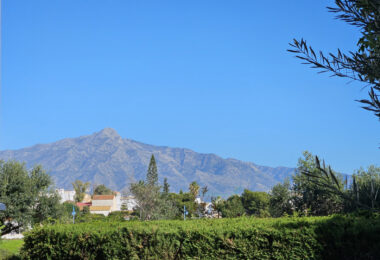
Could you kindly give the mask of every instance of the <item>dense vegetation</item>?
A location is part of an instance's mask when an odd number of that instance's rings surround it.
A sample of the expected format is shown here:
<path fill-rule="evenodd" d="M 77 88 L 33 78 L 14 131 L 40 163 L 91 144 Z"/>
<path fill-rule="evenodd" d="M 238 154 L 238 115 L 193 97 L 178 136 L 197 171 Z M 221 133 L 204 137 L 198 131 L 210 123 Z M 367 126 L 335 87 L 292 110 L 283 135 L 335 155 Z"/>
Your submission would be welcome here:
<path fill-rule="evenodd" d="M 296 218 L 261 219 L 257 218 L 207 219 L 184 221 L 177 220 L 113 222 L 98 222 L 69 225 L 51 225 L 36 228 L 26 234 L 22 254 L 27 259 L 177 259 L 347 259 L 378 259 L 380 255 L 380 219 L 377 215 L 367 216 L 340 216 Z"/>
<path fill-rule="evenodd" d="M 245 190 L 241 196 L 237 195 L 233 195 L 226 200 L 219 198 L 213 198 L 214 208 L 224 217 L 237 217 L 245 215 L 260 217 L 278 217 L 290 215 L 305 216 L 326 216 L 338 213 L 348 213 L 360 210 L 380 211 L 380 168 L 372 165 L 365 169 L 361 168 L 357 170 L 350 176 L 340 174 L 334 171 L 328 166 L 321 166 L 319 159 L 310 153 L 305 151 L 302 158 L 299 159 L 296 171 L 291 180 L 286 180 L 282 183 L 275 185 L 269 193 Z"/>
<path fill-rule="evenodd" d="M 0 211 L 0 219 L 1 235 L 7 234 L 15 230 L 19 230 L 43 222 L 50 218 L 58 219 L 63 213 L 63 209 L 59 203 L 59 196 L 54 192 L 48 189 L 52 183 L 51 177 L 43 170 L 41 166 L 36 166 L 28 170 L 24 164 L 14 161 L 4 162 L 0 160 L 0 201 L 6 206 L 5 210 Z"/>

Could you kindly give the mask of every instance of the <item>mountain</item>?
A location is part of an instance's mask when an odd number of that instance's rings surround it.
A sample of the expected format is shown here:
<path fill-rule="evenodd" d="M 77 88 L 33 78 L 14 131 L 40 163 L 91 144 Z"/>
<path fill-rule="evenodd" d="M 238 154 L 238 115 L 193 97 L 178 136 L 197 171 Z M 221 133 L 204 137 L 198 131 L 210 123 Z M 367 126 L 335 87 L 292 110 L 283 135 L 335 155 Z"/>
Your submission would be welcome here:
<path fill-rule="evenodd" d="M 279 167 L 275 168 L 257 165 L 251 162 L 245 162 L 234 159 L 224 159 L 214 154 L 206 154 L 198 153 L 188 149 L 149 145 L 121 137 L 114 129 L 106 128 L 91 135 L 74 138 L 69 138 L 48 144 L 39 144 L 24 149 L 0 151 L 0 159 L 5 160 L 13 159 L 25 162 L 29 168 L 37 164 L 41 164 L 53 178 L 58 188 L 72 189 L 71 183 L 78 179 L 84 181 L 89 181 L 94 184 L 103 184 L 115 190 L 123 190 L 131 183 L 145 178 L 146 173 L 152 153 L 156 158 L 160 182 L 166 176 L 172 191 L 187 190 L 190 182 L 197 181 L 201 186 L 207 185 L 209 189 L 208 195 L 225 197 L 235 193 L 239 194 L 246 188 L 251 190 L 268 191 L 272 186 L 290 176 L 294 172 L 294 168 Z"/>

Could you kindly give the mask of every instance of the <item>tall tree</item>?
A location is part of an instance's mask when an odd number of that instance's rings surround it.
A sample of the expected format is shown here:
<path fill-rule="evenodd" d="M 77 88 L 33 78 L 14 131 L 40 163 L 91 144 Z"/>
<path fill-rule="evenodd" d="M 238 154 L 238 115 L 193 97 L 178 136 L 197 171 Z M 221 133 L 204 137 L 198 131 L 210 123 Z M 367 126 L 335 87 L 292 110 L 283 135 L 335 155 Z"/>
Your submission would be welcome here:
<path fill-rule="evenodd" d="M 148 185 L 154 186 L 158 184 L 158 172 L 155 158 L 153 154 L 152 154 L 149 165 L 147 173 L 147 180 L 146 180 Z"/>
<path fill-rule="evenodd" d="M 362 168 L 354 172 L 353 177 L 355 181 L 355 185 L 352 185 L 352 189 L 351 191 L 352 197 L 355 201 L 359 202 L 360 205 L 364 205 L 368 208 L 375 209 L 380 209 L 380 168 L 373 165 L 371 165 L 366 170 Z"/>
<path fill-rule="evenodd" d="M 170 185 L 169 184 L 166 177 L 165 179 L 164 177 L 163 192 L 164 194 L 168 194 L 169 192 Z"/>
<path fill-rule="evenodd" d="M 139 181 L 138 183 L 132 183 L 130 189 L 135 198 L 137 203 L 137 207 L 135 208 L 139 213 L 141 220 L 149 220 L 154 219 L 155 213 L 159 208 L 159 204 L 160 194 L 158 186 L 154 186 L 147 184 L 143 181 Z"/>
<path fill-rule="evenodd" d="M 315 157 L 310 153 L 306 151 L 303 154 L 304 158 L 299 159 L 296 173 L 293 177 L 293 192 L 295 193 L 294 200 L 297 210 L 306 214 L 317 215 L 327 215 L 342 212 L 344 204 L 341 194 L 343 194 L 343 181 L 341 175 L 331 170 L 331 167 L 322 167 L 329 170 L 321 170 L 320 163 L 318 157 Z M 336 185 L 336 190 L 332 189 L 332 185 Z"/>
<path fill-rule="evenodd" d="M 292 49 L 288 50 L 293 53 L 296 53 L 296 57 L 302 60 L 304 64 L 310 64 L 312 68 L 318 69 L 322 72 L 330 72 L 334 76 L 342 77 L 361 82 L 370 87 L 369 92 L 369 99 L 358 100 L 363 104 L 363 108 L 374 112 L 376 116 L 380 120 L 380 103 L 379 99 L 380 89 L 380 0 L 335 0 L 336 7 L 328 7 L 329 11 L 335 13 L 337 18 L 349 24 L 359 28 L 361 35 L 357 43 L 358 48 L 355 52 L 351 52 L 347 54 L 342 53 L 339 49 L 336 54 L 330 53 L 327 55 L 320 52 L 317 54 L 311 46 L 307 45 L 306 41 L 302 39 L 297 41 L 295 38 L 291 44 Z"/>
<path fill-rule="evenodd" d="M 218 217 L 219 219 L 221 215 L 221 211 L 223 207 L 224 200 L 219 196 L 215 197 L 213 197 L 215 196 L 211 197 L 211 201 L 213 209 L 217 212 Z"/>
<path fill-rule="evenodd" d="M 195 199 L 199 194 L 200 187 L 196 181 L 193 181 L 189 186 L 189 190 L 191 194 L 192 194 Z"/>
<path fill-rule="evenodd" d="M 90 183 L 88 182 L 85 183 L 79 180 L 77 180 L 73 183 L 72 184 L 75 191 L 75 196 L 74 198 L 75 202 L 80 202 L 84 200 L 85 194 L 90 186 Z"/>
<path fill-rule="evenodd" d="M 284 215 L 285 214 L 291 214 L 293 209 L 292 203 L 291 188 L 289 179 L 285 179 L 284 183 L 280 183 L 274 186 L 271 191 L 270 195 L 269 206 L 269 210 L 272 217 L 280 217 Z"/>
<path fill-rule="evenodd" d="M 146 178 L 146 182 L 140 181 L 137 183 L 132 183 L 130 187 L 130 192 L 134 195 L 137 202 L 137 207 L 134 208 L 139 214 L 141 220 L 166 219 L 173 218 L 175 217 L 177 210 L 173 203 L 168 196 L 169 189 L 169 185 L 166 179 L 166 185 L 164 185 L 164 192 L 162 193 L 160 192 L 161 188 L 158 184 L 158 174 L 155 159 L 152 154 Z"/>
<path fill-rule="evenodd" d="M 0 202 L 4 203 L 6 207 L 5 211 L 0 211 L 0 226 L 4 226 L 1 230 L 1 235 L 6 234 L 18 229 L 39 223 L 49 218 L 53 218 L 57 219 L 64 212 L 62 207 L 59 202 L 59 195 L 48 188 L 52 183 L 50 176 L 43 170 L 41 166 L 36 166 L 28 171 L 25 165 L 16 161 L 10 161 L 6 162 L 0 161 Z"/>
<path fill-rule="evenodd" d="M 208 191 L 208 189 L 207 185 L 205 185 L 201 188 L 202 198 L 204 200 L 205 195 Z"/>

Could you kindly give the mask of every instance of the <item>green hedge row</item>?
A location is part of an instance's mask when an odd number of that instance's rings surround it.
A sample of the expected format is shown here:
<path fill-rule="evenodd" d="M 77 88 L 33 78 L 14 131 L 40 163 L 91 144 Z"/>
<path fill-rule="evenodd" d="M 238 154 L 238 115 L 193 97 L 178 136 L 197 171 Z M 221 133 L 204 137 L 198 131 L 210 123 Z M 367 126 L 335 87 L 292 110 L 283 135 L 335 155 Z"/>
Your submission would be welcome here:
<path fill-rule="evenodd" d="M 104 222 L 86 223 L 71 225 L 55 225 L 36 228 L 25 235 L 22 256 L 27 259 L 380 259 L 380 219 L 375 217 L 332 216 L 326 217 L 292 218 L 270 219 L 241 218 L 231 219 L 209 219 L 182 221 L 165 221 L 108 223 Z"/>

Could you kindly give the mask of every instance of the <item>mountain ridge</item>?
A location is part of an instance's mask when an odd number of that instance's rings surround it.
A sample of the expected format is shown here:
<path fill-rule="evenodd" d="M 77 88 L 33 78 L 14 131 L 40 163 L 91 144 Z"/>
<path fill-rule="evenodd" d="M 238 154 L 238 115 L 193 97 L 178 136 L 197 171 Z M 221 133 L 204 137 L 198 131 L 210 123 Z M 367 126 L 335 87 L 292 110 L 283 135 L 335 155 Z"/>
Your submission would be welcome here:
<path fill-rule="evenodd" d="M 224 158 L 212 153 L 198 153 L 188 148 L 174 148 L 167 146 L 156 146 L 121 137 L 113 128 L 107 128 L 89 135 L 71 138 L 65 138 L 52 143 L 35 145 L 21 149 L 0 151 L 0 159 L 5 160 L 13 159 L 26 162 L 26 166 L 30 167 L 36 164 L 41 164 L 53 178 L 57 187 L 68 189 L 72 188 L 71 183 L 77 179 L 84 181 L 89 181 L 95 184 L 104 184 L 115 190 L 125 190 L 131 183 L 145 178 L 151 154 L 154 154 L 156 158 L 160 182 L 165 176 L 168 180 L 172 191 L 187 190 L 189 183 L 196 181 L 201 185 L 207 185 L 209 189 L 209 195 L 216 196 L 220 195 L 224 197 L 236 193 L 241 193 L 244 189 L 268 191 L 272 186 L 290 176 L 294 172 L 294 168 L 282 167 L 271 167 L 258 165 L 252 162 L 247 162 L 232 158 Z"/>

